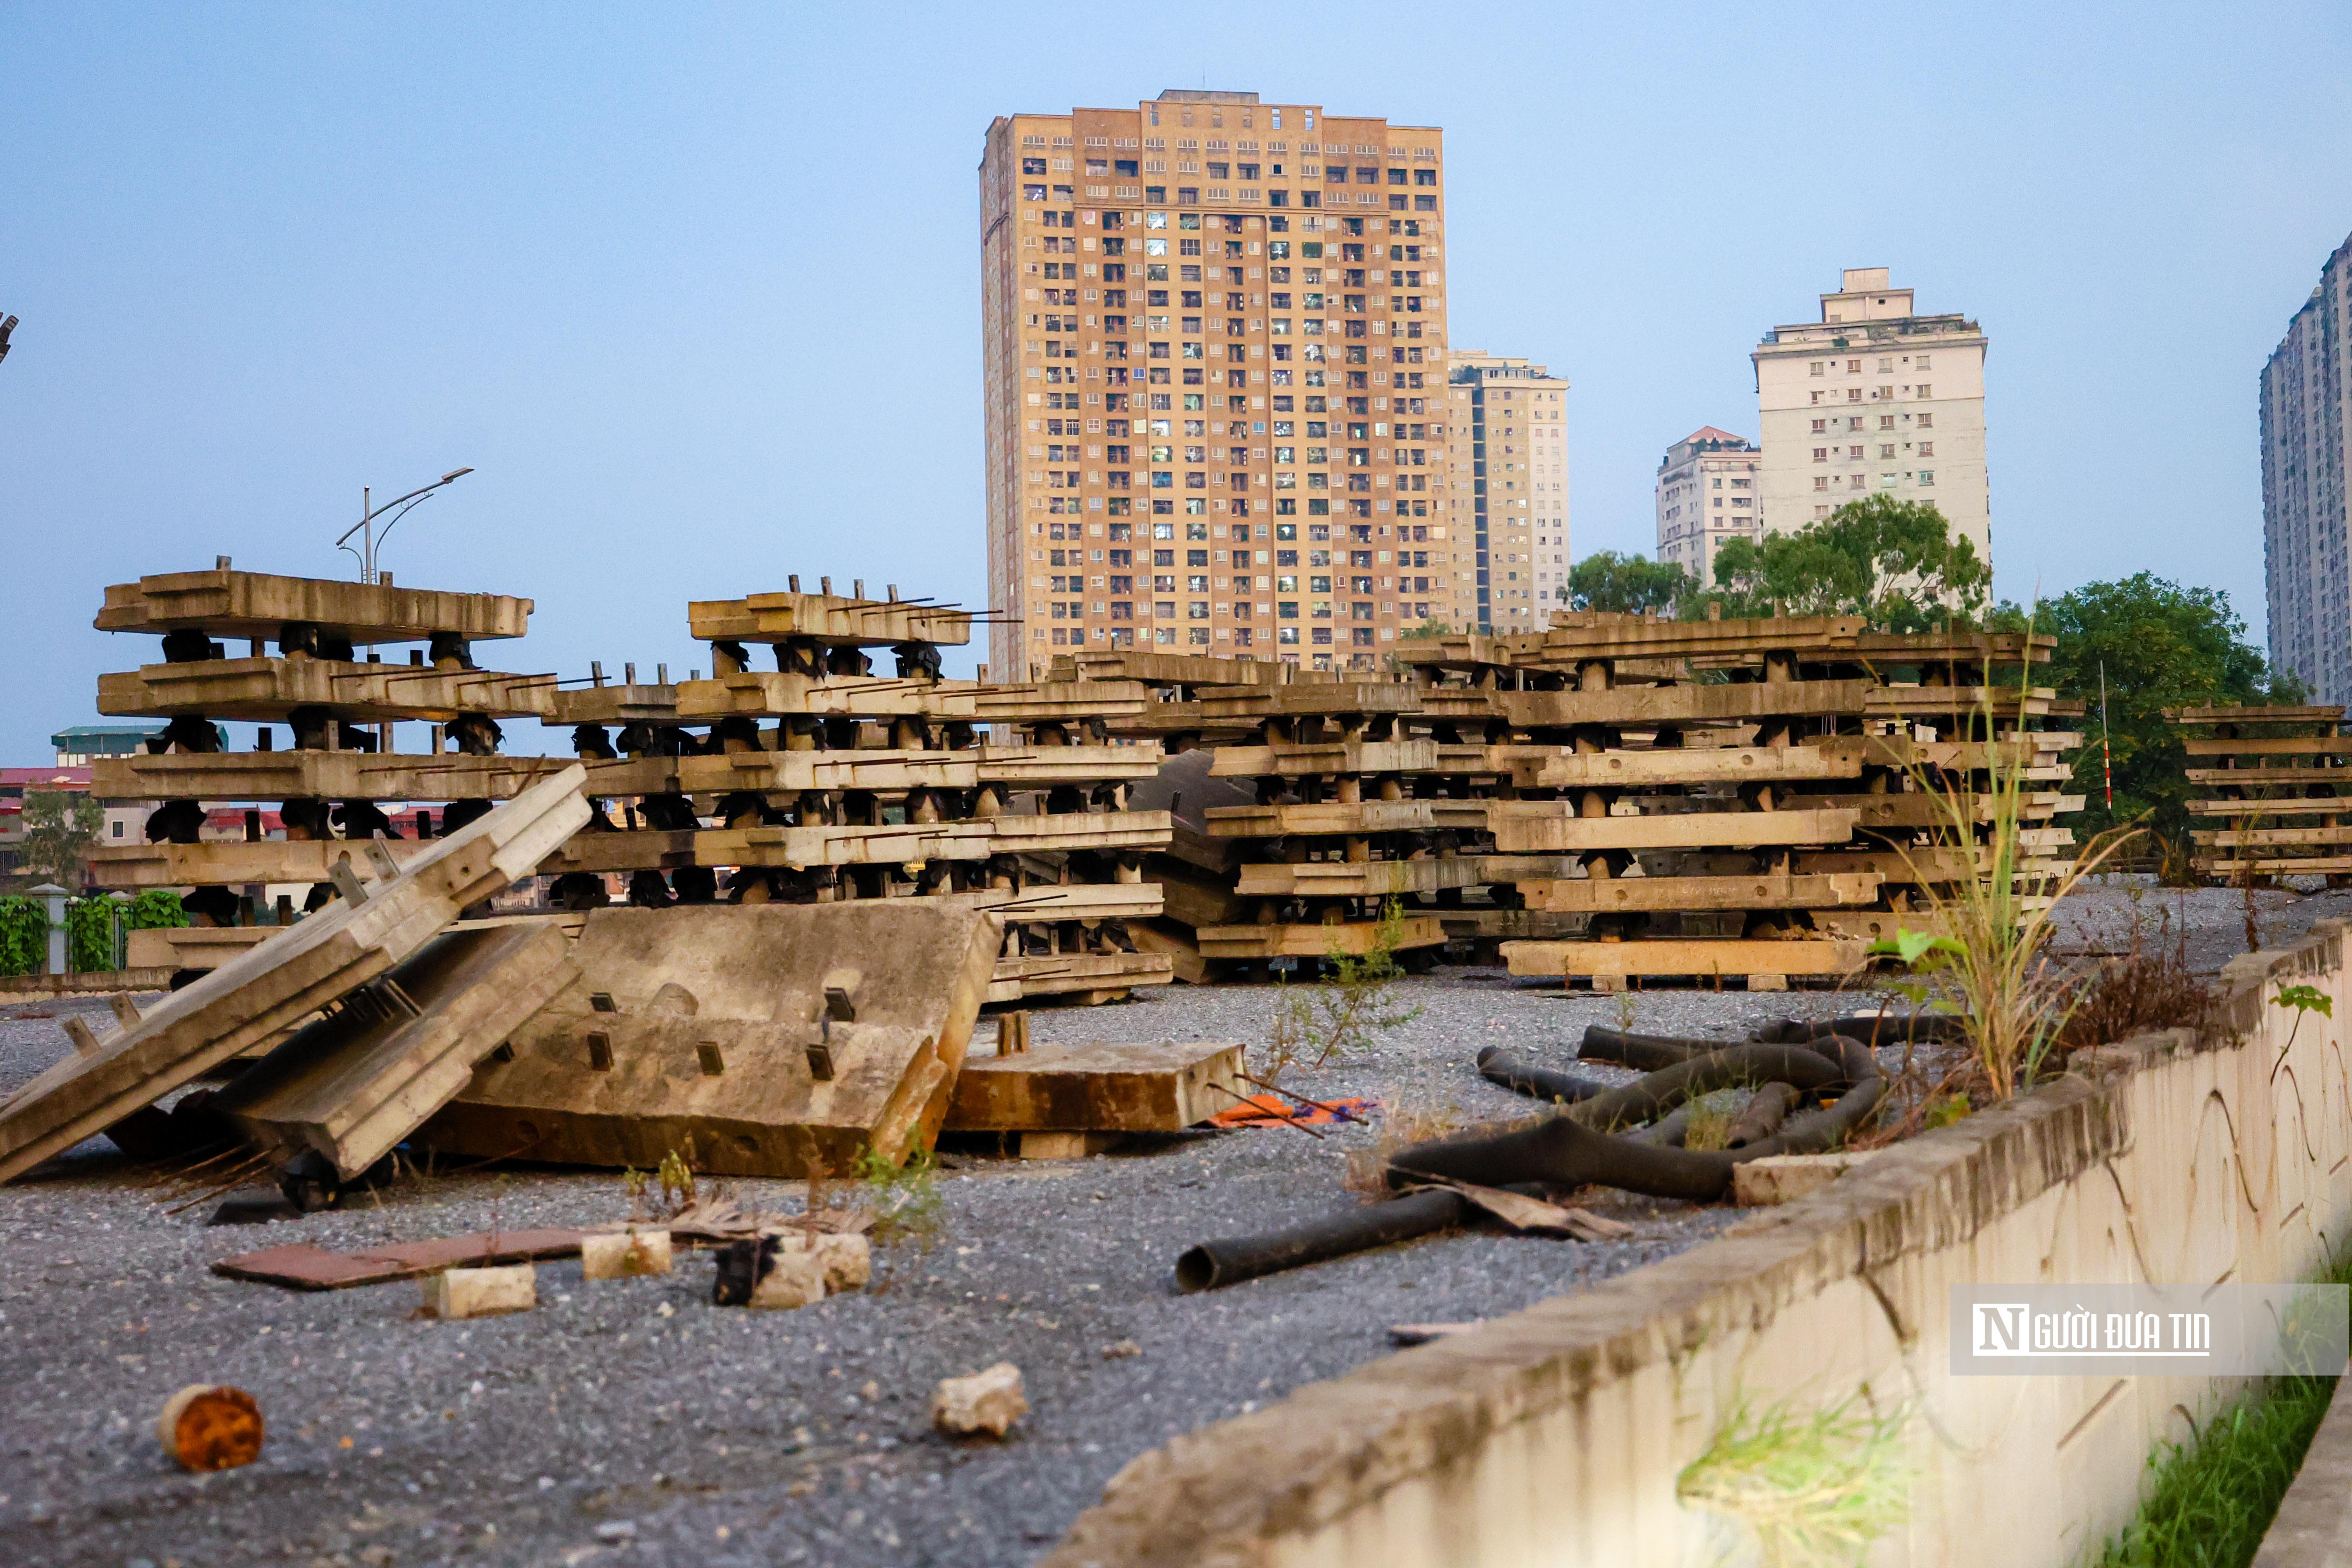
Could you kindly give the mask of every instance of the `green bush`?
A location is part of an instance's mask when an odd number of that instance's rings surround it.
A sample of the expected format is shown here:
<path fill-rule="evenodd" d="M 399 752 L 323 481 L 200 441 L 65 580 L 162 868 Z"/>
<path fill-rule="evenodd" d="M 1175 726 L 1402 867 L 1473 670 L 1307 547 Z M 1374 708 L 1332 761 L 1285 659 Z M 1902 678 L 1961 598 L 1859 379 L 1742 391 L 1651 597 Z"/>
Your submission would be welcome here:
<path fill-rule="evenodd" d="M 74 973 L 84 973 L 111 971 L 118 967 L 115 933 L 118 904 L 103 897 L 72 900 L 67 903 L 68 969 Z"/>
<path fill-rule="evenodd" d="M 39 973 L 45 970 L 48 921 L 44 900 L 24 896 L 0 897 L 0 974 L 17 975 Z"/>
<path fill-rule="evenodd" d="M 140 893 L 131 900 L 127 908 L 126 930 L 174 929 L 188 926 L 191 922 L 178 894 L 160 889 L 150 889 Z"/>

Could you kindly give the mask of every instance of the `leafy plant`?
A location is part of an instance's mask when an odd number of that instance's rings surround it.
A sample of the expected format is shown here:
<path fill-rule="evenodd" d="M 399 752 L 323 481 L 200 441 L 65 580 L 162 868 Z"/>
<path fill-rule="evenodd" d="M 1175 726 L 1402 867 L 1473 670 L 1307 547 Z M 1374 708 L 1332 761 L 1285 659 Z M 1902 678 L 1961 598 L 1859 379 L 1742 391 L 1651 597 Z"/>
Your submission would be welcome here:
<path fill-rule="evenodd" d="M 1690 1100 L 1683 1147 L 1692 1151 L 1716 1151 L 1729 1147 L 1731 1127 L 1742 1102 L 1738 1090 L 1723 1089 Z"/>
<path fill-rule="evenodd" d="M 41 972 L 46 964 L 48 920 L 45 900 L 21 896 L 0 897 L 0 974 L 28 974 Z"/>
<path fill-rule="evenodd" d="M 1825 1409 L 1801 1414 L 1784 1401 L 1757 1410 L 1739 1403 L 1703 1452 L 1677 1479 L 1677 1497 L 1725 1519 L 1769 1568 L 1810 1568 L 1818 1564 L 1859 1563 L 1872 1542 L 1906 1518 L 1912 1470 L 1901 1446 L 1907 1411 L 1881 1415 L 1863 1407 L 1858 1394 Z"/>
<path fill-rule="evenodd" d="M 1915 785 L 1932 804 L 1938 837 L 1980 857 L 1976 872 L 1944 883 L 1924 871 L 1907 846 L 1893 846 L 1928 898 L 1932 930 L 1902 930 L 1867 950 L 1942 980 L 1960 1005 L 1978 1069 L 1993 1099 L 2003 1100 L 2032 1085 L 2063 1028 L 2076 996 L 2050 968 L 2045 950 L 2053 931 L 2050 912 L 2075 886 L 2138 834 L 2134 828 L 2100 836 L 2042 892 L 2042 877 L 2021 867 L 2031 752 L 2021 742 L 2002 740 L 1995 709 L 2000 697 L 1989 687 L 1979 703 L 1974 730 L 1984 751 L 1982 768 L 1962 765 L 1948 775 L 1915 753 L 1906 763 Z M 2027 689 L 2019 689 L 2016 731 L 2023 731 Z"/>
<path fill-rule="evenodd" d="M 116 931 L 124 905 L 108 898 L 70 900 L 67 905 L 68 967 L 71 973 L 85 973 L 110 971 L 116 967 Z"/>
<path fill-rule="evenodd" d="M 1317 1068 L 1349 1052 L 1369 1047 L 1376 1036 L 1409 1023 L 1422 1015 L 1422 1007 L 1396 1008 L 1393 990 L 1405 973 L 1395 958 L 1402 936 L 1404 917 L 1401 901 L 1392 898 L 1385 902 L 1365 953 L 1341 952 L 1336 938 L 1325 959 L 1323 977 L 1313 985 L 1278 984 L 1261 1073 L 1268 1083 L 1278 1081 L 1282 1071 L 1299 1063 Z"/>
<path fill-rule="evenodd" d="M 128 930 L 174 929 L 186 927 L 192 922 L 178 895 L 164 889 L 147 889 L 134 896 L 126 907 L 126 926 Z"/>
<path fill-rule="evenodd" d="M 672 1149 L 667 1152 L 654 1177 L 662 1199 L 674 1214 L 696 1202 L 698 1195 L 696 1178 L 691 1164 L 695 1152 L 693 1134 L 688 1131 L 683 1149 Z"/>
<path fill-rule="evenodd" d="M 895 1164 L 871 1146 L 864 1151 L 852 1170 L 865 1188 L 866 1202 L 875 1216 L 868 1234 L 879 1244 L 911 1239 L 926 1253 L 936 1241 L 943 1221 L 943 1198 L 938 1184 L 936 1158 L 929 1150 L 918 1149 L 902 1163 Z"/>
<path fill-rule="evenodd" d="M 2273 1081 L 2291 1049 L 2305 1015 L 2315 1011 L 2332 1020 L 2332 998 L 2314 986 L 2306 984 L 2289 987 L 2282 985 L 2273 1000 L 2273 1005 L 2293 1010 L 2296 1016 L 2290 1028 L 2290 1033 L 2269 1076 Z"/>

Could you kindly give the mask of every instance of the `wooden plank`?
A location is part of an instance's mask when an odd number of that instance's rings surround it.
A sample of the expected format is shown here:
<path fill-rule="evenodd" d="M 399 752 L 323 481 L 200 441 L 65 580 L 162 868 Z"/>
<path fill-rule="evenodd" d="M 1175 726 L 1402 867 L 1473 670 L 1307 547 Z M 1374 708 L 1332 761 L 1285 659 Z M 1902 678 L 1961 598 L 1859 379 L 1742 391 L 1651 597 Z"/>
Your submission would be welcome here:
<path fill-rule="evenodd" d="M 1377 923 L 1365 922 L 1349 924 L 1258 924 L 1198 928 L 1194 935 L 1203 959 L 1249 960 L 1286 956 L 1315 958 L 1335 954 L 1361 955 L 1371 952 L 1380 933 Z M 1398 950 L 1441 945 L 1447 940 L 1436 916 L 1416 912 L 1402 918 Z"/>
<path fill-rule="evenodd" d="M 2255 737 L 2238 739 L 2184 737 L 2179 742 L 2188 756 L 2283 755 L 2352 757 L 2352 736 L 2312 736 L 2308 737 Z"/>
<path fill-rule="evenodd" d="M 2274 847 L 2296 846 L 2314 847 L 2352 845 L 2352 824 L 2329 826 L 2221 830 L 2193 830 L 2191 836 L 2194 843 L 2220 847 Z"/>
<path fill-rule="evenodd" d="M 1343 741 L 1219 747 L 1214 751 L 1212 770 L 1213 776 L 1238 777 L 1264 776 L 1292 777 L 1442 772 L 1439 743 L 1433 739 L 1417 739 L 1380 742 Z"/>
<path fill-rule="evenodd" d="M 2342 723 L 2346 710 L 2341 705 L 2285 706 L 2209 705 L 2162 709 L 2163 717 L 2168 721 L 2179 725 L 2249 722 L 2312 722 L 2334 725 Z"/>
<path fill-rule="evenodd" d="M 1834 743 L 1761 747 L 1684 748 L 1642 751 L 1615 750 L 1584 753 L 1560 752 L 1543 763 L 1534 781 L 1537 787 L 1570 788 L 1823 780 L 1859 778 L 1867 749 L 1860 737 Z"/>
<path fill-rule="evenodd" d="M 1241 719 L 1258 721 L 1279 717 L 1311 717 L 1409 714 L 1420 709 L 1418 689 L 1407 685 L 1348 683 L 1344 684 L 1303 683 L 1295 685 L 1202 688 L 1190 703 L 1175 704 L 1199 713 L 1211 721 Z"/>
<path fill-rule="evenodd" d="M 1002 929 L 992 915 L 944 900 L 912 898 L 817 903 L 591 910 L 572 954 L 583 976 L 510 1037 L 511 1057 L 497 1052 L 415 1137 L 447 1153 L 649 1169 L 692 1135 L 698 1173 L 787 1178 L 806 1175 L 812 1157 L 845 1173 L 870 1149 L 893 1164 L 933 1142 L 995 967 Z"/>
<path fill-rule="evenodd" d="M 1145 867 L 1145 878 L 1162 890 L 1164 914 L 1171 920 L 1189 927 L 1243 923 L 1255 913 L 1255 902 L 1235 892 L 1233 874 L 1218 875 L 1156 855 Z"/>
<path fill-rule="evenodd" d="M 506 804 L 408 863 L 399 877 L 375 886 L 362 902 L 338 901 L 157 1004 L 136 1026 L 110 1036 L 97 1056 L 73 1058 L 0 1102 L 0 1181 L 9 1180 L 390 970 L 423 945 L 460 910 L 529 874 L 550 849 L 586 822 L 589 809 L 579 795 L 585 771 L 574 767 Z"/>
<path fill-rule="evenodd" d="M 1852 809 L 1712 812 L 1652 816 L 1578 817 L 1565 802 L 1490 802 L 1492 827 L 1497 850 L 1509 854 L 1555 854 L 1613 848 L 1633 849 L 1703 848 L 1730 846 L 1821 846 L 1843 844 L 1853 837 L 1858 815 Z"/>
<path fill-rule="evenodd" d="M 1864 942 L 1845 939 L 1782 941 L 1727 938 L 1619 942 L 1509 942 L 1502 950 L 1511 974 L 1528 976 L 1654 976 L 1737 977 L 1748 974 L 1845 975 L 1864 964 Z"/>
<path fill-rule="evenodd" d="M 102 799 L 281 800 L 305 798 L 397 802 L 509 798 L 569 764 L 569 758 L 368 753 L 355 752 L 286 751 L 263 752 L 139 754 L 93 758 L 92 794 Z M 591 765 L 592 791 L 597 788 L 597 767 Z"/>
<path fill-rule="evenodd" d="M 893 600 L 877 601 L 844 595 L 789 592 L 756 595 L 731 600 L 689 602 L 689 632 L 696 639 L 758 643 L 802 642 L 831 647 L 865 647 L 919 642 L 958 647 L 970 643 L 972 613 L 948 606 Z"/>
<path fill-rule="evenodd" d="M 147 665 L 135 671 L 100 675 L 97 709 L 107 716 L 164 718 L 184 715 L 262 722 L 283 721 L 295 708 L 320 706 L 352 722 L 411 721 L 446 722 L 467 713 L 499 718 L 551 715 L 555 678 L 481 671 L 448 671 L 404 664 L 346 663 L 305 657 L 288 658 L 271 657 Z"/>
<path fill-rule="evenodd" d="M 948 751 L 746 751 L 686 757 L 638 759 L 592 765 L 592 793 L 628 795 L 676 792 L 701 795 L 749 791 L 762 793 L 860 790 L 894 795 L 911 789 L 1045 788 L 1060 783 L 1136 782 L 1154 776 L 1162 760 L 1157 745 L 1045 745 L 988 743 Z"/>
<path fill-rule="evenodd" d="M 1115 849 L 1155 850 L 1167 844 L 1172 821 L 1164 811 L 1022 816 L 915 825 L 772 826 L 667 832 L 583 833 L 549 858 L 542 874 L 701 866 L 799 868 L 829 865 L 917 864 L 938 860 L 982 860 L 995 855 Z"/>
<path fill-rule="evenodd" d="M 2031 689 L 2024 691 L 2005 688 L 1894 685 L 1873 687 L 1861 711 L 1869 716 L 1967 718 L 1990 712 L 1996 721 L 2051 715 L 2055 694 L 2052 689 Z"/>
<path fill-rule="evenodd" d="M 524 597 L 417 589 L 218 569 L 143 576 L 136 584 L 110 585 L 93 624 L 99 630 L 156 633 L 192 628 L 217 637 L 275 640 L 287 622 L 306 623 L 341 634 L 358 645 L 427 641 L 435 633 L 452 632 L 469 641 L 522 637 L 534 602 Z"/>
<path fill-rule="evenodd" d="M 1057 682 L 1078 680 L 1135 680 L 1159 687 L 1194 686 L 1279 685 L 1297 683 L 1332 683 L 1346 680 L 1361 681 L 1361 672 L 1314 670 L 1274 661 L 1176 655 L 1139 649 L 1104 649 L 1054 654 L 1045 679 Z"/>
<path fill-rule="evenodd" d="M 1128 682 L 1052 685 L 992 686 L 971 681 L 932 681 L 920 678 L 831 676 L 822 679 L 774 671 L 746 671 L 679 685 L 677 709 L 681 721 L 707 721 L 725 717 L 829 717 L 881 719 L 908 717 L 981 723 L 1026 723 L 1135 718 L 1145 713 L 1151 700 L 1147 688 Z"/>
<path fill-rule="evenodd" d="M 1018 889 L 996 889 L 924 895 L 959 900 L 993 912 L 1007 924 L 1076 921 L 1091 924 L 1106 921 L 1138 921 L 1160 917 L 1164 911 L 1163 890 L 1158 883 L 1144 881 L 1034 885 Z"/>
<path fill-rule="evenodd" d="M 347 861 L 364 881 L 376 875 L 362 843 L 347 840 L 232 840 L 193 844 L 102 843 L 89 852 L 90 878 L 97 887 L 121 889 L 202 886 L 244 886 L 255 884 L 311 884 L 329 880 L 337 861 Z M 391 839 L 379 841 L 397 862 L 407 865 L 445 840 Z"/>
<path fill-rule="evenodd" d="M 1449 829 L 1475 832 L 1486 826 L 1486 800 L 1432 799 L 1391 801 L 1328 802 L 1312 805 L 1285 805 L 1213 807 L 1206 812 L 1208 835 L 1222 838 L 1261 838 L 1297 835 L 1343 836 Z"/>
<path fill-rule="evenodd" d="M 1465 907 L 1434 911 L 1448 942 L 1550 941 L 1566 940 L 1575 935 L 1585 917 L 1569 913 L 1538 910 Z"/>
<path fill-rule="evenodd" d="M 1520 881 L 1517 886 L 1531 908 L 1560 912 L 1792 909 L 1825 905 L 1864 905 L 1876 901 L 1885 879 L 1877 872 L 1735 877 L 1652 877 Z"/>
<path fill-rule="evenodd" d="M 1244 1069 L 1244 1047 L 1238 1044 L 1192 1041 L 1172 1043 L 1089 1043 L 1082 1045 L 1036 1045 L 1014 1056 L 969 1056 L 957 1079 L 946 1131 L 1176 1131 L 1202 1122 L 1250 1093 L 1238 1076 Z"/>
<path fill-rule="evenodd" d="M 2316 784 L 2327 784 L 2352 787 L 2352 767 L 2339 766 L 2298 767 L 2240 767 L 2184 769 L 2184 776 L 2192 784 L 2257 788 L 2268 788 Z"/>
<path fill-rule="evenodd" d="M 623 683 L 560 689 L 552 693 L 544 722 L 553 727 L 581 724 L 622 725 L 637 722 L 669 725 L 677 721 L 677 684 Z"/>
<path fill-rule="evenodd" d="M 476 1065 L 579 975 L 562 929 L 545 922 L 453 931 L 436 937 L 381 981 L 344 999 L 218 1090 L 209 1104 L 260 1145 L 286 1154 L 311 1149 L 326 1158 L 344 1179 L 355 1177 L 398 1144 L 467 1084 Z"/>
<path fill-rule="evenodd" d="M 1860 616 L 1786 616 L 1770 618 L 1682 621 L 1611 613 L 1559 611 L 1553 614 L 1553 625 L 1542 631 L 1496 637 L 1493 640 L 1507 657 L 1497 662 L 1528 665 L 1587 658 L 1693 657 L 1822 649 L 1855 643 L 1864 634 L 1865 623 Z"/>
<path fill-rule="evenodd" d="M 583 1233 L 575 1229 L 551 1227 L 497 1232 L 378 1247 L 352 1252 L 335 1252 L 310 1243 L 294 1243 L 222 1259 L 210 1266 L 221 1277 L 304 1289 L 335 1289 L 420 1278 L 460 1267 L 545 1260 L 577 1255 Z"/>
<path fill-rule="evenodd" d="M 1088 994 L 1103 1001 L 1138 987 L 1170 984 L 1173 978 L 1173 961 L 1157 953 L 1113 952 L 1033 955 L 998 958 L 988 996 L 990 1003 L 1007 1004 L 1029 998 Z"/>
<path fill-rule="evenodd" d="M 1576 864 L 1571 857 L 1454 855 L 1399 859 L 1254 864 L 1241 867 L 1237 890 L 1244 897 L 1381 897 L 1519 881 L 1524 878 L 1566 878 Z"/>
<path fill-rule="evenodd" d="M 2214 816 L 2240 818 L 2259 817 L 2273 818 L 2352 814 L 2352 796 L 2341 795 L 2316 796 L 2287 795 L 2189 801 L 2186 805 L 2188 813 L 2197 816 Z"/>
<path fill-rule="evenodd" d="M 2287 857 L 2259 858 L 2251 863 L 2253 875 L 2299 875 L 2333 874 L 2352 872 L 2352 856 L 2313 856 L 2308 858 Z M 2249 870 L 2249 862 L 2242 858 L 2213 858 L 2199 857 L 2200 868 L 2209 875 L 2224 879 L 2242 876 Z"/>
<path fill-rule="evenodd" d="M 1861 712 L 1875 687 L 1864 680 L 1815 680 L 1614 688 L 1598 691 L 1497 691 L 1487 694 L 1490 707 L 1516 728 L 1558 728 L 1586 724 L 1616 726 L 1752 722 L 1765 718 Z"/>
<path fill-rule="evenodd" d="M 259 944 L 295 928 L 291 926 L 149 928 L 126 933 L 126 960 L 132 968 L 166 968 L 172 971 L 215 969 L 235 959 Z"/>

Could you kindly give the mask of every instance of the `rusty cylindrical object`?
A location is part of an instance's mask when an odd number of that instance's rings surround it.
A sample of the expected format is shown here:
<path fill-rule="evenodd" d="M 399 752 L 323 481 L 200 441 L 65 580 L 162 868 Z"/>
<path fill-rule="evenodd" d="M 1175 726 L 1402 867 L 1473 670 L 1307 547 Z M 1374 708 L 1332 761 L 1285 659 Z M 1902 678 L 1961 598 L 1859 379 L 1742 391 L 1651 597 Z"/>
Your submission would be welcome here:
<path fill-rule="evenodd" d="M 182 1389 L 166 1403 L 157 1422 L 157 1435 L 167 1453 L 184 1468 L 199 1472 L 222 1470 L 247 1465 L 258 1457 L 265 1436 L 263 1417 L 254 1398 L 245 1391 L 226 1385 L 194 1384 Z"/>

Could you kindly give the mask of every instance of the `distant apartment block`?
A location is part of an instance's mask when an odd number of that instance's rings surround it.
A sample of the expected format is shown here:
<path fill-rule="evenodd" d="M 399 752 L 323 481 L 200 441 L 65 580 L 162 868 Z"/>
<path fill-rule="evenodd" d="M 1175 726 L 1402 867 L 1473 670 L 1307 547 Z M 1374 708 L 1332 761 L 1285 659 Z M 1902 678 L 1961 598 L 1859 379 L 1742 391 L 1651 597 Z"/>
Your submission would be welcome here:
<path fill-rule="evenodd" d="M 2345 449 L 2352 395 L 2352 342 L 2347 342 L 2347 322 L 2352 312 L 2352 237 L 2329 258 L 2308 300 L 2297 312 L 2261 374 L 2260 405 L 2269 653 L 2273 667 L 2296 675 L 2323 704 L 2352 702 L 2352 580 L 2347 580 L 2347 547 L 2352 545 Z"/>
<path fill-rule="evenodd" d="M 1451 576 L 1472 512 L 1448 496 L 1443 132 L 1236 92 L 1171 90 L 1135 107 L 998 118 L 988 132 L 980 169 L 992 674 L 1013 679 L 1069 647 L 1127 647 L 1285 660 L 1318 668 L 1371 668 L 1402 630 L 1454 614 Z"/>
<path fill-rule="evenodd" d="M 1990 560 L 1990 518 L 1983 398 L 1987 338 L 1977 322 L 1959 314 L 1921 315 L 1915 311 L 1913 289 L 1890 287 L 1888 268 L 1846 268 L 1840 290 L 1821 296 L 1821 321 L 1773 328 L 1751 355 L 1757 374 L 1763 455 L 1759 500 L 1767 529 L 1784 532 L 1829 516 L 1839 505 L 1874 492 L 1935 504 L 1953 529 Z"/>
<path fill-rule="evenodd" d="M 1458 630 L 1517 631 L 1544 627 L 1555 588 L 1566 583 L 1570 560 L 1564 395 L 1570 383 L 1525 359 L 1458 349 L 1451 356 L 1451 487 L 1455 507 L 1455 545 L 1450 562 L 1454 595 L 1447 619 Z"/>
<path fill-rule="evenodd" d="M 1760 474 L 1763 448 L 1736 434 L 1711 426 L 1703 427 L 1669 447 L 1659 468 L 1655 490 L 1657 561 L 1678 565 L 1703 586 L 1714 587 L 1714 558 L 1723 543 L 1734 538 L 1757 539 L 1761 531 Z"/>

